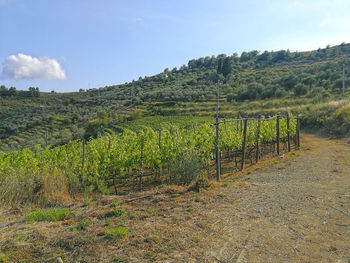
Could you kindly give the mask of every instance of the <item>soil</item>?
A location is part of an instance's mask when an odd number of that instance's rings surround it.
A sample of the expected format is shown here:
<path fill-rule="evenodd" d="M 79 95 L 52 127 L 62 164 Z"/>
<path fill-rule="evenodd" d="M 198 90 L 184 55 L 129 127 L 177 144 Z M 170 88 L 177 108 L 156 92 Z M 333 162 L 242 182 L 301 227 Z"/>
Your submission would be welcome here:
<path fill-rule="evenodd" d="M 42 222 L 28 223 L 23 220 L 26 211 L 0 210 L 0 249 L 10 262 L 254 262 L 350 262 L 350 145 L 345 141 L 333 141 L 302 133 L 302 149 L 273 159 L 262 161 L 257 165 L 249 167 L 241 173 L 225 174 L 221 183 L 213 183 L 213 187 L 198 194 L 179 187 L 167 187 L 137 194 L 136 196 L 152 196 L 131 202 L 122 202 L 130 197 L 111 196 L 96 200 L 88 205 L 76 204 L 70 208 L 75 216 L 68 220 L 57 222 Z M 122 239 L 109 239 L 104 234 L 106 230 L 117 225 L 121 225 L 129 230 L 129 237 Z M 114 200 L 118 198 L 122 200 L 120 207 L 125 209 L 125 214 L 118 217 L 106 217 Z M 83 220 L 88 221 L 89 225 L 84 231 L 72 228 Z"/>

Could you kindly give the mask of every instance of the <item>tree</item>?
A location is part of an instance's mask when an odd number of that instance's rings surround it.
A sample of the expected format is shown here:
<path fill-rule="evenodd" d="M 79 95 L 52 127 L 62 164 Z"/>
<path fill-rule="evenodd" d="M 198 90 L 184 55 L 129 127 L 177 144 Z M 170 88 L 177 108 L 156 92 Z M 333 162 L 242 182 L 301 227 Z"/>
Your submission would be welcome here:
<path fill-rule="evenodd" d="M 87 140 L 94 138 L 96 138 L 104 134 L 105 128 L 107 128 L 108 123 L 108 119 L 104 118 L 106 119 L 99 119 L 93 120 L 89 122 L 84 134 L 84 138 Z"/>
<path fill-rule="evenodd" d="M 40 94 L 39 89 L 38 87 L 34 88 L 35 87 L 29 87 L 28 92 L 29 92 L 29 96 L 32 97 L 39 97 Z"/>
<path fill-rule="evenodd" d="M 0 96 L 7 96 L 8 92 L 8 90 L 5 85 L 1 85 L 0 88 Z"/>
<path fill-rule="evenodd" d="M 15 87 L 10 87 L 8 91 L 9 96 L 16 96 L 17 95 L 17 91 Z"/>
<path fill-rule="evenodd" d="M 221 69 L 221 73 L 223 74 L 225 78 L 228 76 L 232 69 L 231 60 L 229 57 L 226 57 L 223 62 L 222 65 Z"/>

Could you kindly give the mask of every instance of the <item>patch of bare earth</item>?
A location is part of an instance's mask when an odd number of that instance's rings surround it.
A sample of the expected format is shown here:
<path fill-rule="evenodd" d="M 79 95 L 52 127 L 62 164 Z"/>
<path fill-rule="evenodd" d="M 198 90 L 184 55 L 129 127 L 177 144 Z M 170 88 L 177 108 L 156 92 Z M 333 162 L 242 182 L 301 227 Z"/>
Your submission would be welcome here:
<path fill-rule="evenodd" d="M 9 262 L 350 262 L 350 145 L 303 134 L 302 139 L 302 149 L 292 156 L 288 154 L 273 164 L 266 160 L 257 166 L 248 168 L 246 172 L 233 175 L 225 175 L 224 181 L 210 190 L 204 190 L 199 194 L 184 191 L 184 188 L 168 187 L 146 193 L 139 193 L 138 196 L 156 194 L 150 197 L 120 204 L 117 209 L 126 209 L 122 216 L 110 216 L 111 206 L 113 199 L 127 200 L 132 197 L 107 197 L 101 200 L 96 200 L 87 206 L 77 205 L 70 208 L 74 213 L 74 218 L 59 222 L 46 222 L 26 223 L 23 219 L 23 211 L 18 214 L 3 209 L 0 214 L 0 250 L 9 258 Z M 129 236 L 125 238 L 107 238 L 104 231 L 117 226 L 129 229 Z M 79 231 L 73 227 L 85 220 L 89 222 L 88 228 Z"/>

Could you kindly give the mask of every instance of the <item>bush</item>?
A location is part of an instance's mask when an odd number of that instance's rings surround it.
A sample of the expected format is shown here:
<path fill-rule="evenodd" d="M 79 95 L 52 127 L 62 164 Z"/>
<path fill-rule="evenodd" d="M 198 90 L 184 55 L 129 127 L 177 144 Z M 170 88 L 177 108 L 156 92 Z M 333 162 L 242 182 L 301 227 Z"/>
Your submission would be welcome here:
<path fill-rule="evenodd" d="M 15 170 L 9 170 L 6 177 L 0 178 L 0 190 L 1 202 L 6 205 L 14 205 L 30 203 L 34 203 L 42 205 L 50 205 L 65 204 L 71 202 L 71 198 L 68 192 L 69 184 L 67 179 L 61 170 L 57 169 L 50 170 L 39 170 L 35 171 L 28 169 L 19 169 Z"/>
<path fill-rule="evenodd" d="M 183 185 L 188 185 L 192 182 L 197 179 L 201 172 L 204 168 L 204 164 L 202 160 L 201 155 L 197 152 L 192 150 L 188 150 L 183 152 L 174 160 L 169 164 L 169 173 L 167 176 L 169 183 L 173 183 Z"/>

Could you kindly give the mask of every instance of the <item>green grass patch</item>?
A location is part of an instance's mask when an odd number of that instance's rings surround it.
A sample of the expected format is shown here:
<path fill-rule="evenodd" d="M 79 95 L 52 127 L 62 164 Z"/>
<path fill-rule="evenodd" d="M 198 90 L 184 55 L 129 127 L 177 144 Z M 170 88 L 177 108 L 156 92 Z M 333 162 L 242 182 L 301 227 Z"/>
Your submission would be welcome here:
<path fill-rule="evenodd" d="M 49 208 L 47 209 L 40 209 L 33 211 L 29 213 L 25 216 L 25 220 L 28 222 L 41 221 L 61 221 L 70 218 L 73 214 L 69 209 L 63 208 Z"/>
<path fill-rule="evenodd" d="M 118 217 L 122 216 L 125 212 L 125 209 L 114 209 L 110 211 L 109 211 L 106 213 L 105 213 L 104 217 Z"/>
<path fill-rule="evenodd" d="M 128 237 L 129 233 L 129 231 L 128 229 L 123 227 L 117 226 L 118 227 L 111 228 L 105 231 L 105 237 L 111 239 L 122 239 Z"/>
<path fill-rule="evenodd" d="M 82 220 L 79 224 L 74 227 L 75 230 L 80 230 L 78 231 L 86 230 L 87 228 L 90 224 L 90 222 L 85 220 Z"/>

